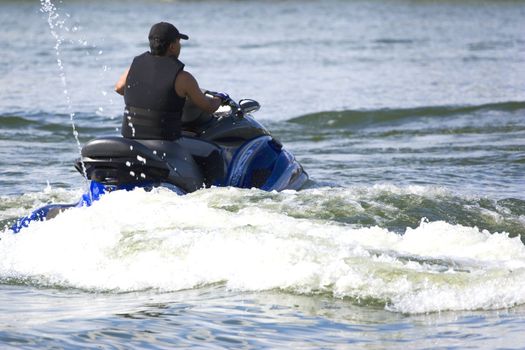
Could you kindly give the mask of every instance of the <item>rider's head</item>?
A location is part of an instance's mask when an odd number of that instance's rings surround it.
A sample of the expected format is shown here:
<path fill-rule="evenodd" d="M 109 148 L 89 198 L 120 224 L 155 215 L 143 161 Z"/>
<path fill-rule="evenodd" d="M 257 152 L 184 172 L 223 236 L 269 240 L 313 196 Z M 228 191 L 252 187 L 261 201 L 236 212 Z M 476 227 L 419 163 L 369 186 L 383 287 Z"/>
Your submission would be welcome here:
<path fill-rule="evenodd" d="M 179 32 L 177 28 L 173 25 L 169 23 L 165 22 L 160 22 L 152 26 L 148 37 L 150 46 L 151 53 L 158 56 L 171 55 L 177 56 L 180 52 L 180 39 L 188 40 L 186 39 L 190 38 L 186 35 Z"/>

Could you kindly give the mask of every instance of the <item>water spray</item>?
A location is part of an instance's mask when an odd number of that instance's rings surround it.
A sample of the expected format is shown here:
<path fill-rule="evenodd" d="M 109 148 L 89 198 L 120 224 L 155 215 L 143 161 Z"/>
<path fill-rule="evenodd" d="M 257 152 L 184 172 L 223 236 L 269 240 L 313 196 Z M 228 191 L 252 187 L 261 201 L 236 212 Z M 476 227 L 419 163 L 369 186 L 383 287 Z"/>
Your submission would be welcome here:
<path fill-rule="evenodd" d="M 65 24 L 65 20 L 61 18 L 56 7 L 51 0 L 40 0 L 41 6 L 41 12 L 47 14 L 47 20 L 51 34 L 55 40 L 55 45 L 54 47 L 56 56 L 56 60 L 62 85 L 64 89 L 63 92 L 66 99 L 67 108 L 74 137 L 79 151 L 82 169 L 84 177 L 87 179 L 87 173 L 84 162 L 82 160 L 81 151 L 82 147 L 79 138 L 75 123 L 75 112 L 73 111 L 71 97 L 68 88 L 68 83 L 62 59 L 61 50 L 61 46 L 63 42 L 63 38 L 59 35 L 58 30 L 64 30 L 69 31 L 69 28 Z"/>

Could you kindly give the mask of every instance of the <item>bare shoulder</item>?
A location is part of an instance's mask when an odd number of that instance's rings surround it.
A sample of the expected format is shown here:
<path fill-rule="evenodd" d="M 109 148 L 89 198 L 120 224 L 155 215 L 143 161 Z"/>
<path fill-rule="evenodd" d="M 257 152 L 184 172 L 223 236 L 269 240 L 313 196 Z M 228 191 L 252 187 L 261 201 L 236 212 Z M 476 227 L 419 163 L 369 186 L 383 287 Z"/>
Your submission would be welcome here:
<path fill-rule="evenodd" d="M 193 95 L 195 90 L 199 90 L 198 84 L 196 80 L 191 73 L 185 71 L 181 71 L 177 76 L 175 83 L 175 89 L 177 94 L 182 97 L 187 97 Z"/>
<path fill-rule="evenodd" d="M 207 97 L 199 87 L 197 80 L 193 76 L 192 74 L 186 71 L 181 71 L 177 76 L 175 83 L 175 89 L 178 96 L 190 98 L 195 105 L 202 110 L 206 112 L 211 113 L 215 112 L 220 105 L 221 101 L 219 98 L 215 98 Z"/>
<path fill-rule="evenodd" d="M 177 77 L 177 81 L 181 80 L 179 81 L 182 83 L 189 84 L 197 82 L 196 81 L 196 80 L 191 73 L 188 72 L 183 70 L 183 71 L 180 72 Z"/>

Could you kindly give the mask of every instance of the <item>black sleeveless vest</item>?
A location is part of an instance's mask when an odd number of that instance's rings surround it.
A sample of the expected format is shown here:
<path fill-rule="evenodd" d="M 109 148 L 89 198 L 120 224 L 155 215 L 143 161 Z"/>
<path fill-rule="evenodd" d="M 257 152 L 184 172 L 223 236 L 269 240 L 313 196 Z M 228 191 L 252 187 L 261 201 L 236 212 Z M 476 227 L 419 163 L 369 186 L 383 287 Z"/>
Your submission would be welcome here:
<path fill-rule="evenodd" d="M 181 136 L 181 118 L 185 100 L 177 95 L 175 91 L 175 80 L 179 72 L 183 70 L 184 64 L 174 57 L 170 56 L 155 56 L 147 52 L 139 56 L 135 57 L 128 73 L 124 93 L 126 107 L 123 118 L 121 134 L 126 138 L 175 140 Z"/>

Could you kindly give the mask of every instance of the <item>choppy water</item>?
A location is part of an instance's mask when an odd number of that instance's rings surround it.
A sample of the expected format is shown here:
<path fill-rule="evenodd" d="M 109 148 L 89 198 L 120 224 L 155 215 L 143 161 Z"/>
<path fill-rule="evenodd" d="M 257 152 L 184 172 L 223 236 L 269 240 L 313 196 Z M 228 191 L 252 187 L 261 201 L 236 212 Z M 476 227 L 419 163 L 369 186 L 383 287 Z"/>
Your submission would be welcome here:
<path fill-rule="evenodd" d="M 0 223 L 2 227 L 42 204 L 77 201 L 85 185 L 71 163 L 79 155 L 70 120 L 72 116 L 81 142 L 116 132 L 123 103 L 111 87 L 133 56 L 145 50 L 145 37 L 150 25 L 159 20 L 172 21 L 191 36 L 180 57 L 204 87 L 258 100 L 264 106 L 256 116 L 298 157 L 313 181 L 300 192 L 268 193 L 256 190 L 212 188 L 181 197 L 165 190 L 110 193 L 90 208 L 71 209 L 48 222 L 34 224 L 19 235 L 0 232 L 0 342 L 3 348 L 59 347 L 154 348 L 192 347 L 205 348 L 446 348 L 523 349 L 525 285 L 525 118 L 525 4 L 521 2 L 303 1 L 239 2 L 78 2 L 65 0 L 61 3 L 0 1 L 0 89 Z"/>

